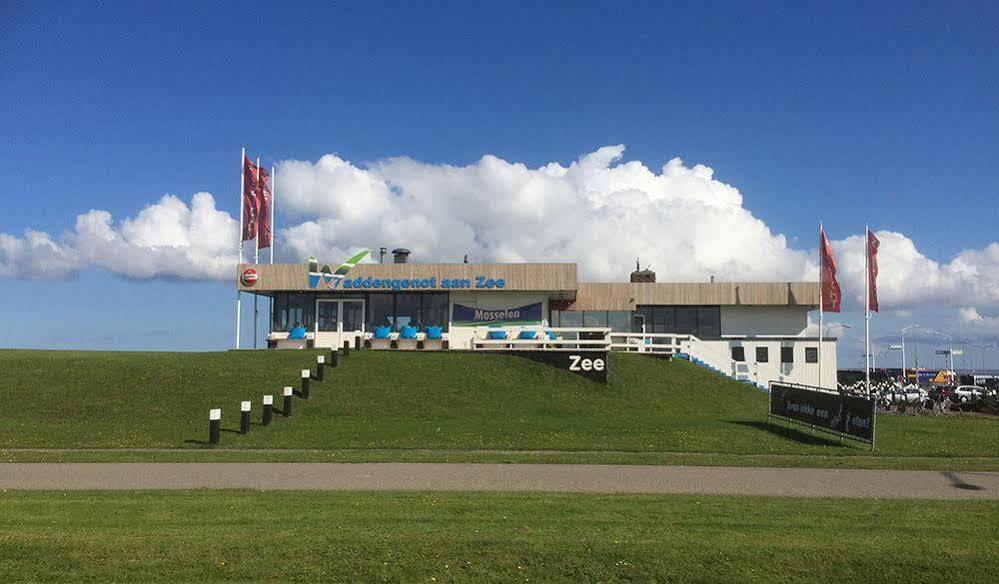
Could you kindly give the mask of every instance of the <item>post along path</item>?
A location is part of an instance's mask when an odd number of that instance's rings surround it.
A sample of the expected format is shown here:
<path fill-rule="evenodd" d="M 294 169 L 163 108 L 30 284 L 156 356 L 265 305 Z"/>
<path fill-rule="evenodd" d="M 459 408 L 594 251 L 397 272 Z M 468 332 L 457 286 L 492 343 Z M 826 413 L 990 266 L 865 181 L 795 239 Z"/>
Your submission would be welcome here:
<path fill-rule="evenodd" d="M 689 466 L 539 464 L 384 463 L 9 463 L 0 465 L 0 489 L 73 490 L 198 489 L 453 491 L 524 491 L 547 492 L 697 494 L 816 497 L 954 499 L 999 500 L 999 473 L 850 469 L 768 468 Z"/>

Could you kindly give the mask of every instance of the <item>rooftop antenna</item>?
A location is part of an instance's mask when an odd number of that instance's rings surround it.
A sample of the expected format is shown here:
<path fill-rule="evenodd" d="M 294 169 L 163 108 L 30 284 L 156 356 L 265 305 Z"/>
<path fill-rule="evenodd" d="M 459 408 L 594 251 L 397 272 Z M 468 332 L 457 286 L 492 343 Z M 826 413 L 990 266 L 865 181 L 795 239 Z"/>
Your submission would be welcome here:
<path fill-rule="evenodd" d="M 469 255 L 467 254 L 464 255 L 463 263 L 468 264 L 469 262 Z"/>
<path fill-rule="evenodd" d="M 379 263 L 384 263 L 384 259 L 387 252 L 388 251 L 386 247 L 380 247 L 379 251 L 380 261 Z"/>

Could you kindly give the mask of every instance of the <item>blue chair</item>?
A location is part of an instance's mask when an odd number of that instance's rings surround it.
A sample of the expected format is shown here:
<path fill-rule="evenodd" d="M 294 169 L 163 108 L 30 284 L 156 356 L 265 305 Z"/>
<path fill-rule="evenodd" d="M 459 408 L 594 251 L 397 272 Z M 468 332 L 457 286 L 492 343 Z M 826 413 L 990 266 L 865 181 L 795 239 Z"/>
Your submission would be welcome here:
<path fill-rule="evenodd" d="M 537 331 L 529 331 L 525 330 L 520 332 L 517 339 L 524 340 L 535 340 L 537 337 Z"/>
<path fill-rule="evenodd" d="M 400 331 L 400 338 L 408 340 L 415 340 L 418 331 L 418 327 L 414 326 L 407 326 L 402 327 Z"/>
<path fill-rule="evenodd" d="M 386 340 L 390 338 L 391 330 L 391 326 L 376 326 L 374 329 L 374 339 Z"/>
<path fill-rule="evenodd" d="M 288 340 L 302 340 L 306 339 L 307 329 L 304 327 L 293 327 L 289 334 Z"/>
<path fill-rule="evenodd" d="M 427 340 L 442 340 L 442 335 L 443 331 L 441 326 L 428 326 L 426 329 Z"/>
<path fill-rule="evenodd" d="M 486 337 L 490 340 L 508 340 L 508 333 L 505 331 L 499 330 L 497 331 L 489 331 Z"/>

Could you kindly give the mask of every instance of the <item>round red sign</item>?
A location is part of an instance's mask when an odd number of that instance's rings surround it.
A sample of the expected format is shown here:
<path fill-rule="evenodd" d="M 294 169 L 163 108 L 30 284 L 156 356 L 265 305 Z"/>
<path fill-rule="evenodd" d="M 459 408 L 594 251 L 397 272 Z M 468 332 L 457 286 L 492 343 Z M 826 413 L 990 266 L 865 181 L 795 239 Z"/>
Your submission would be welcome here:
<path fill-rule="evenodd" d="M 248 287 L 252 287 L 256 283 L 258 279 L 258 274 L 256 270 L 252 269 L 246 269 L 241 276 L 241 280 L 244 285 Z"/>

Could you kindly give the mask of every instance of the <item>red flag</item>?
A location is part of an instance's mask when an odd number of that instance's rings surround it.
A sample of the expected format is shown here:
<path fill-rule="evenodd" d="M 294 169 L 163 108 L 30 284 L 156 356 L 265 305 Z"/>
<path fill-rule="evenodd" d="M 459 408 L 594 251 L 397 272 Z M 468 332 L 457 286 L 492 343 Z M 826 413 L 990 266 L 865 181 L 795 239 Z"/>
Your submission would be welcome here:
<path fill-rule="evenodd" d="M 258 227 L 258 238 L 257 245 L 258 249 L 268 248 L 271 244 L 271 200 L 272 198 L 269 172 L 262 167 L 259 168 L 258 197 L 259 214 Z"/>
<path fill-rule="evenodd" d="M 878 270 L 877 255 L 879 247 L 879 241 L 872 232 L 868 228 L 867 234 L 868 288 L 869 298 L 868 305 L 870 311 L 879 312 L 876 283 L 878 274 Z"/>
<path fill-rule="evenodd" d="M 245 241 L 253 239 L 257 237 L 258 225 L 258 221 L 260 210 L 257 185 L 257 167 L 254 163 L 244 156 L 243 169 L 243 188 L 242 199 L 243 219 L 241 240 Z"/>
<path fill-rule="evenodd" d="M 822 227 L 820 234 L 820 246 L 821 296 L 822 310 L 828 312 L 841 312 L 841 290 L 836 278 L 837 268 L 837 264 L 832 252 L 830 244 Z"/>

